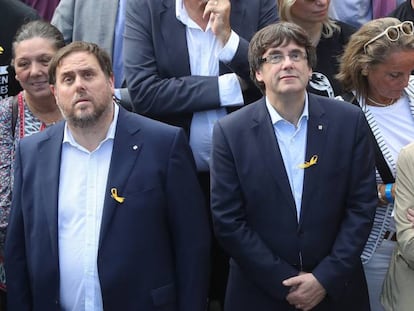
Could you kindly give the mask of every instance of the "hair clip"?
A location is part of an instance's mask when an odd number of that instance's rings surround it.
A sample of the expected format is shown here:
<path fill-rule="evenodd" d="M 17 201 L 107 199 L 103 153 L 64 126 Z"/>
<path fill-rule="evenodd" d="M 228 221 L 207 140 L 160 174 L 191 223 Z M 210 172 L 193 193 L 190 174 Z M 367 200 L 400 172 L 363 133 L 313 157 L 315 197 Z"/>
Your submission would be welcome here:
<path fill-rule="evenodd" d="M 313 155 L 310 159 L 308 163 L 306 160 L 303 164 L 298 165 L 299 168 L 301 168 L 305 169 L 317 164 L 318 157 L 317 155 Z"/>
<path fill-rule="evenodd" d="M 125 199 L 124 197 L 118 196 L 117 189 L 115 188 L 111 188 L 111 197 L 116 201 L 119 203 L 123 203 Z"/>

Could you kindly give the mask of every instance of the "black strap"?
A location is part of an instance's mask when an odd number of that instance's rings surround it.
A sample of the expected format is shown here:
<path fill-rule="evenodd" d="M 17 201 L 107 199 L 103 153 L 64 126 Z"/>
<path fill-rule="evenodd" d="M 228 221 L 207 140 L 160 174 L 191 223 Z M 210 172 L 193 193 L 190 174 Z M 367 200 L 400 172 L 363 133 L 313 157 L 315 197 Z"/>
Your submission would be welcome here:
<path fill-rule="evenodd" d="M 14 139 L 15 135 L 15 130 L 17 122 L 18 114 L 18 97 L 17 95 L 13 97 L 12 102 L 11 108 L 12 110 L 11 130 L 12 136 Z"/>
<path fill-rule="evenodd" d="M 373 144 L 375 149 L 376 167 L 382 180 L 384 184 L 390 183 L 394 183 L 395 181 L 394 177 L 385 159 L 381 150 L 371 129 L 370 130 L 371 135 L 373 142 Z M 349 92 L 344 94 L 343 93 L 342 97 L 345 101 L 349 102 L 359 107 L 359 104 L 356 98 L 352 92 Z"/>

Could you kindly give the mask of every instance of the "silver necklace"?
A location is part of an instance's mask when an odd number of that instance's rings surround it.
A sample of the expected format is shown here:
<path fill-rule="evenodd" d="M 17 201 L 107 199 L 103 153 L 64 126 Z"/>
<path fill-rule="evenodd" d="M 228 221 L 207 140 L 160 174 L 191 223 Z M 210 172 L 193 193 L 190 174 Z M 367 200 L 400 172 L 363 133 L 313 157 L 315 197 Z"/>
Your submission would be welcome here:
<path fill-rule="evenodd" d="M 388 104 L 384 104 L 376 101 L 373 99 L 369 97 L 367 97 L 368 100 L 378 106 L 383 107 L 387 107 L 393 104 L 394 100 L 395 99 L 391 99 L 389 103 Z"/>

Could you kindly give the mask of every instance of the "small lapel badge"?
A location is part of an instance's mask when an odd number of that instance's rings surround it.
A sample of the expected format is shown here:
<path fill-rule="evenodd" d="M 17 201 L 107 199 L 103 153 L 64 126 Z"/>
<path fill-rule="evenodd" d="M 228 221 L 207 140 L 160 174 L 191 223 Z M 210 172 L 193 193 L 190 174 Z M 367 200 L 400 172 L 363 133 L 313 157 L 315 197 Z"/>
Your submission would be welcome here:
<path fill-rule="evenodd" d="M 136 151 L 137 149 L 138 151 L 138 146 L 136 145 L 135 145 L 131 148 Z"/>
<path fill-rule="evenodd" d="M 317 155 L 313 155 L 309 161 L 310 162 L 306 161 L 302 164 L 298 165 L 299 168 L 301 168 L 305 169 L 317 164 L 318 158 L 318 156 Z"/>
<path fill-rule="evenodd" d="M 116 188 L 111 188 L 111 196 L 115 201 L 119 203 L 123 203 L 125 199 L 124 197 L 118 196 L 118 193 Z"/>
<path fill-rule="evenodd" d="M 320 123 L 318 126 L 318 130 L 322 130 L 323 128 L 323 127 Z"/>

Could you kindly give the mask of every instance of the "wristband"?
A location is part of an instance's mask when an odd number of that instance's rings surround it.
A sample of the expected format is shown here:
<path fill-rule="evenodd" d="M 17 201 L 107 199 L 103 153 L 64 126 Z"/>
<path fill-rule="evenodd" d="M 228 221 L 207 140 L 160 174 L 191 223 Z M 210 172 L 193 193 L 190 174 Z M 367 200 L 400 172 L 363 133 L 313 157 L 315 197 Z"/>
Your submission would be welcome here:
<path fill-rule="evenodd" d="M 385 187 L 385 196 L 386 200 L 390 203 L 393 203 L 394 200 L 392 196 L 392 188 L 393 184 L 386 184 Z"/>

